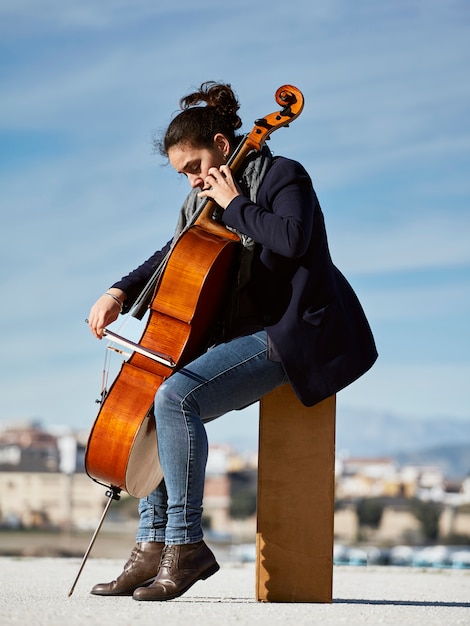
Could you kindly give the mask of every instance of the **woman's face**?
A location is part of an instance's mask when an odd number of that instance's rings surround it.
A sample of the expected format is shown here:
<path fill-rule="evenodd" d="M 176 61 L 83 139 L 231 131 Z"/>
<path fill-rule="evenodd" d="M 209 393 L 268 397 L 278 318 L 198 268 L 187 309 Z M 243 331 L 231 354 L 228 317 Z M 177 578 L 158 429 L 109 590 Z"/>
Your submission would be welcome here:
<path fill-rule="evenodd" d="M 177 144 L 168 150 L 168 157 L 171 164 L 177 172 L 183 174 L 188 178 L 191 188 L 199 187 L 202 191 L 204 187 L 204 182 L 210 168 L 214 167 L 218 168 L 225 163 L 229 154 L 230 146 L 228 141 L 224 135 L 219 134 L 215 136 L 213 146 L 209 148 L 205 148 L 195 147 L 188 143 Z"/>

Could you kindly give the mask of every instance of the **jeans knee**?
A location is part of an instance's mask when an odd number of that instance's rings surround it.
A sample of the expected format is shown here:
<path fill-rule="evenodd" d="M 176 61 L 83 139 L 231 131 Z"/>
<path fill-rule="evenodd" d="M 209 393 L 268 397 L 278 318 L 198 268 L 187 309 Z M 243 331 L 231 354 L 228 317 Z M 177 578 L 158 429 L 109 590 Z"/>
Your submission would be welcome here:
<path fill-rule="evenodd" d="M 180 385 L 178 380 L 179 376 L 177 373 L 165 381 L 159 388 L 156 393 L 154 406 L 155 410 L 155 416 L 161 418 L 173 416 L 177 413 L 180 414 L 188 414 L 198 413 L 198 404 L 190 390 Z"/>
<path fill-rule="evenodd" d="M 180 407 L 182 398 L 168 383 L 168 379 L 165 382 L 161 384 L 156 393 L 154 403 L 155 415 L 166 415 L 168 412 Z"/>

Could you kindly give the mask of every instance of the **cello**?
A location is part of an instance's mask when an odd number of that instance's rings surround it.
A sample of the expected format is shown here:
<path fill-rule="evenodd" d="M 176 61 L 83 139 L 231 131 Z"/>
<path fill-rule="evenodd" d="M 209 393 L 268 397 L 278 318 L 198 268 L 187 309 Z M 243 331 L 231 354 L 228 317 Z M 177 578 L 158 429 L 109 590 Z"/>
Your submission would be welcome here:
<path fill-rule="evenodd" d="M 158 455 L 158 448 L 153 406 L 155 394 L 162 383 L 176 368 L 180 368 L 201 354 L 208 342 L 214 325 L 220 317 L 229 284 L 228 278 L 236 265 L 240 244 L 240 237 L 213 218 L 218 205 L 208 197 L 201 205 L 191 221 L 173 244 L 167 257 L 151 278 L 134 307 L 134 317 L 142 318 L 145 308 L 150 311 L 143 335 L 137 344 L 105 329 L 104 336 L 133 350 L 109 389 L 102 392 L 99 412 L 90 432 L 85 453 L 85 469 L 90 478 L 108 488 L 109 501 L 82 563 L 82 568 L 113 498 L 117 500 L 122 489 L 136 498 L 145 497 L 157 487 L 163 477 Z M 277 88 L 275 99 L 281 109 L 255 121 L 253 129 L 243 137 L 228 163 L 234 175 L 239 171 L 247 156 L 254 151 L 260 151 L 273 131 L 289 124 L 299 116 L 303 108 L 303 94 L 290 84 Z"/>

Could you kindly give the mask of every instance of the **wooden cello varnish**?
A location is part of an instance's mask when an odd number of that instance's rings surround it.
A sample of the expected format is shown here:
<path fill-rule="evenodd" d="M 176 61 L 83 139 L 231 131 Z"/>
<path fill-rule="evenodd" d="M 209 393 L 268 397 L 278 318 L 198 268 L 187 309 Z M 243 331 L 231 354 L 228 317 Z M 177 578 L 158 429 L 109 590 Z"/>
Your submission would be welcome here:
<path fill-rule="evenodd" d="M 99 482 L 119 488 L 138 498 L 147 495 L 161 482 L 162 474 L 159 462 L 155 424 L 152 409 L 156 391 L 173 370 L 138 353 L 134 353 L 123 366 L 104 400 L 90 435 L 86 455 L 87 474 Z M 171 258 L 172 263 L 164 274 L 158 288 L 158 310 L 152 302 L 150 317 L 140 345 L 170 356 L 173 361 L 182 365 L 196 356 L 219 312 L 231 267 L 238 247 L 238 237 L 223 238 L 196 226 L 185 234 L 184 245 L 176 245 Z"/>

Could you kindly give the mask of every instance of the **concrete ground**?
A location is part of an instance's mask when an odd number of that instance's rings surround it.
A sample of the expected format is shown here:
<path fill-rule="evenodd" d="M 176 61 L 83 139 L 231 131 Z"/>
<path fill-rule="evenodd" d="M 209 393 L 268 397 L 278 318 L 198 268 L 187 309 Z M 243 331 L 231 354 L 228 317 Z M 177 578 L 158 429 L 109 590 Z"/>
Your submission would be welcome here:
<path fill-rule="evenodd" d="M 221 562 L 221 570 L 208 580 L 197 582 L 182 598 L 162 603 L 135 602 L 131 597 L 114 597 L 104 598 L 90 595 L 89 591 L 95 583 L 111 581 L 122 571 L 123 561 L 109 558 L 88 558 L 72 596 L 68 595 L 82 561 L 78 558 L 0 557 L 0 625 L 69 626 L 107 625 L 118 626 L 163 624 L 167 626 L 187 624 L 209 626 L 294 624 L 346 625 L 389 624 L 439 626 L 470 624 L 470 570 L 401 568 L 382 566 L 366 567 L 334 566 L 334 600 L 332 604 L 259 603 L 255 599 L 255 565 L 251 563 Z"/>

